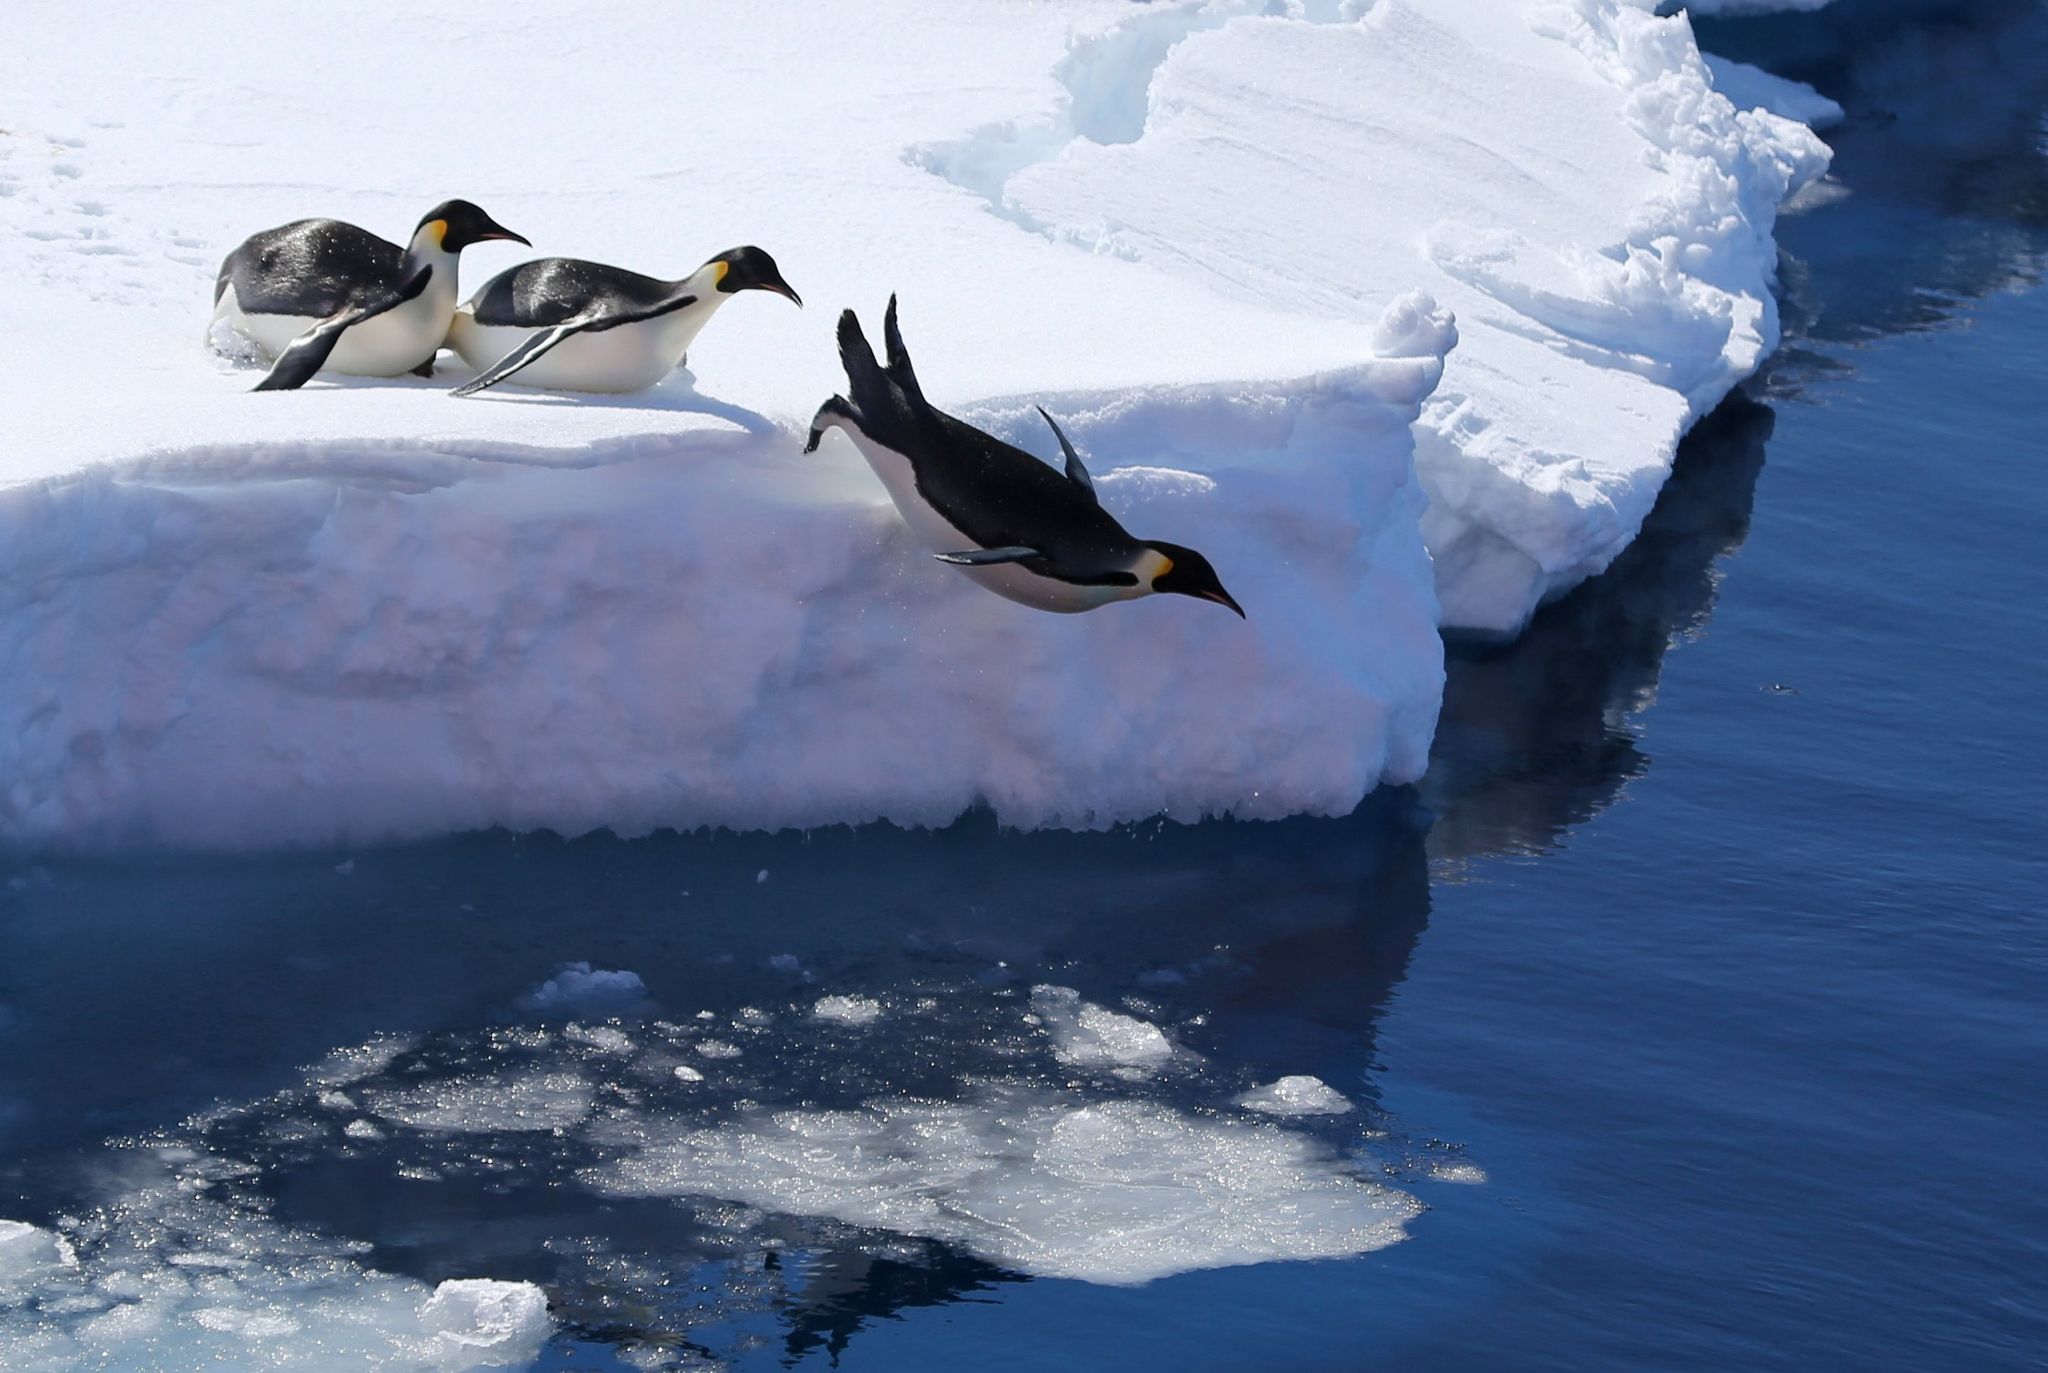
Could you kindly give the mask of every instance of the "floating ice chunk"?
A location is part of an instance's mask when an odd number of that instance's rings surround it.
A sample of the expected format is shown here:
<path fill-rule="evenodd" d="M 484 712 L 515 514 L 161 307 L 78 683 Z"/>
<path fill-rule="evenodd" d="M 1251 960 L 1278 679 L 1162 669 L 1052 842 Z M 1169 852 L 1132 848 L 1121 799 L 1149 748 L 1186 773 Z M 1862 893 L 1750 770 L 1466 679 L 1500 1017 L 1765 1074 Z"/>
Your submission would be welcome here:
<path fill-rule="evenodd" d="M 1478 1185 L 1488 1182 L 1488 1174 L 1477 1165 L 1463 1162 L 1444 1162 L 1433 1165 L 1429 1171 L 1430 1178 L 1435 1181 L 1466 1185 Z"/>
<path fill-rule="evenodd" d="M 565 1129 L 580 1122 L 592 1110 L 592 1088 L 583 1078 L 572 1073 L 550 1072 L 469 1077 L 433 1082 L 410 1088 L 370 1092 L 369 1107 L 381 1118 L 417 1129 L 460 1133 Z"/>
<path fill-rule="evenodd" d="M 742 1050 L 737 1046 L 725 1041 L 707 1039 L 697 1044 L 697 1051 L 701 1056 L 712 1059 L 731 1059 L 741 1056 Z"/>
<path fill-rule="evenodd" d="M 382 1072 L 398 1057 L 413 1047 L 416 1041 L 408 1036 L 380 1034 L 360 1044 L 335 1050 L 308 1072 L 309 1082 L 330 1088 L 342 1087 Z"/>
<path fill-rule="evenodd" d="M 228 1307 L 209 1307 L 196 1310 L 192 1316 L 193 1321 L 204 1329 L 237 1334 L 251 1341 L 276 1339 L 297 1333 L 301 1328 L 301 1323 L 292 1317 L 276 1313 Z"/>
<path fill-rule="evenodd" d="M 470 1280 L 443 1283 L 439 1289 L 364 1269 L 350 1256 L 353 1247 L 282 1227 L 250 1208 L 221 1204 L 178 1183 L 235 1170 L 226 1160 L 150 1150 L 165 1172 L 154 1172 L 145 1161 L 117 1205 L 81 1226 L 90 1243 L 74 1254 L 66 1239 L 16 1223 L 0 1223 L 0 1256 L 28 1242 L 36 1262 L 15 1274 L 0 1273 L 0 1369 L 55 1373 L 100 1373 L 104 1370 L 264 1369 L 311 1373 L 374 1369 L 382 1373 L 453 1373 L 526 1365 L 538 1355 L 551 1327 L 542 1294 L 529 1283 Z"/>
<path fill-rule="evenodd" d="M 624 1054 L 632 1052 L 634 1045 L 631 1037 L 614 1026 L 588 1026 L 572 1022 L 562 1030 L 564 1037 L 573 1042 L 580 1043 L 610 1054 Z"/>
<path fill-rule="evenodd" d="M 0 1220 L 0 1285 L 21 1278 L 41 1269 L 72 1264 L 74 1258 L 69 1245 L 54 1232 L 17 1220 Z"/>
<path fill-rule="evenodd" d="M 1069 1067 L 1155 1069 L 1172 1059 L 1176 1051 L 1172 1041 L 1153 1024 L 1082 1000 L 1074 989 L 1043 984 L 1032 989 L 1031 1009 L 1053 1037 L 1055 1058 Z"/>
<path fill-rule="evenodd" d="M 544 1295 L 535 1284 L 484 1279 L 456 1279 L 442 1282 L 420 1309 L 419 1319 L 429 1336 L 429 1352 L 451 1370 L 524 1364 L 535 1357 L 551 1329 Z"/>
<path fill-rule="evenodd" d="M 678 1081 L 688 1084 L 698 1083 L 705 1080 L 703 1073 L 694 1067 L 686 1064 L 678 1064 L 673 1070 L 674 1076 Z"/>
<path fill-rule="evenodd" d="M 385 1132 L 368 1119 L 355 1119 L 343 1127 L 343 1134 L 348 1138 L 365 1141 L 375 1141 L 385 1138 Z"/>
<path fill-rule="evenodd" d="M 645 1004 L 649 998 L 644 983 L 638 974 L 630 971 L 596 969 L 586 960 L 565 965 L 523 998 L 523 1004 L 530 1009 L 543 1012 L 608 1008 L 625 1011 Z"/>
<path fill-rule="evenodd" d="M 750 1117 L 715 1128 L 681 1130 L 587 1176 L 595 1187 L 619 1195 L 698 1195 L 939 1239 L 1026 1274 L 1132 1284 L 1199 1268 L 1362 1253 L 1396 1243 L 1419 1208 L 1412 1198 L 1363 1179 L 1307 1138 L 1274 1125 L 1208 1121 L 1151 1103 L 1014 1092 L 995 1092 L 967 1104 L 877 1103 L 853 1111 L 787 1111 Z"/>
<path fill-rule="evenodd" d="M 882 1017 L 883 1011 L 880 1001 L 869 998 L 846 995 L 832 995 L 821 998 L 812 1009 L 815 1019 L 852 1026 L 870 1025 Z"/>
<path fill-rule="evenodd" d="M 1756 66 L 1708 54 L 1704 58 L 1714 89 L 1729 99 L 1738 110 L 1758 109 L 1820 129 L 1838 123 L 1844 118 L 1844 111 L 1838 103 L 1806 84 L 1778 76 Z"/>
<path fill-rule="evenodd" d="M 1290 1075 L 1264 1086 L 1249 1091 L 1236 1098 L 1235 1104 L 1249 1109 L 1282 1116 L 1344 1113 L 1353 1109 L 1352 1102 L 1317 1078 L 1309 1075 Z"/>

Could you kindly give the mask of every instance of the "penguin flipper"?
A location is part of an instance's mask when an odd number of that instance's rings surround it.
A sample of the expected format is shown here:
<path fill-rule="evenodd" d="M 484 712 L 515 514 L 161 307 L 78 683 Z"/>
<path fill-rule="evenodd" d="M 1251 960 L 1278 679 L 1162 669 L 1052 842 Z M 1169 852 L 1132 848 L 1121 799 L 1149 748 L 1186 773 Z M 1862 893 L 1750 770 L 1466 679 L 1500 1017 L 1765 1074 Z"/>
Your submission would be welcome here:
<path fill-rule="evenodd" d="M 1004 546 L 995 548 L 973 550 L 955 553 L 934 553 L 934 558 L 941 562 L 964 566 L 986 566 L 1017 562 L 1027 559 L 1042 556 L 1041 550 L 1027 546 Z"/>
<path fill-rule="evenodd" d="M 531 334 L 478 376 L 453 390 L 452 396 L 466 397 L 499 384 L 537 360 L 548 351 L 575 334 L 583 332 L 599 332 L 655 318 L 696 303 L 698 296 L 684 292 L 636 309 L 592 310 Z"/>
<path fill-rule="evenodd" d="M 427 263 L 395 288 L 359 301 L 323 320 L 289 342 L 277 356 L 269 373 L 252 390 L 262 391 L 299 389 L 322 369 L 344 331 L 416 298 L 424 289 L 434 269 Z"/>
<path fill-rule="evenodd" d="M 470 381 L 453 389 L 451 396 L 466 397 L 499 384 L 536 360 L 558 344 L 588 326 L 579 321 L 573 320 L 553 327 L 533 332 L 490 367 Z"/>
<path fill-rule="evenodd" d="M 1099 503 L 1092 479 L 1079 456 L 1056 421 L 1043 407 L 1038 406 L 1039 412 L 1051 428 L 1058 441 L 1066 460 L 1065 473 L 1070 480 Z"/>

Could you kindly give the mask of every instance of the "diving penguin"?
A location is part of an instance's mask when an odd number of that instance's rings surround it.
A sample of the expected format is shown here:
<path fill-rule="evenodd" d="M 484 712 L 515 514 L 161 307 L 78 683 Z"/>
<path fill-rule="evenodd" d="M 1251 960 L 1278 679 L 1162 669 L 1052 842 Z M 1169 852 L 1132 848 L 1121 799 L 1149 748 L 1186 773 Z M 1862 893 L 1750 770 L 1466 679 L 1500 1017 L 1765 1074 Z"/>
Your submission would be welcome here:
<path fill-rule="evenodd" d="M 215 322 L 224 321 L 276 358 L 269 373 L 254 390 L 297 389 L 323 369 L 358 375 L 395 376 L 412 370 L 426 376 L 447 332 L 457 297 L 457 262 L 462 249 L 479 241 L 506 240 L 530 245 L 527 239 L 500 226 L 474 204 L 456 198 L 429 210 L 404 248 L 356 226 L 332 219 L 306 219 L 256 234 L 234 249 L 222 263 L 215 289 Z"/>
<path fill-rule="evenodd" d="M 452 392 L 468 396 L 515 377 L 524 385 L 588 392 L 630 392 L 654 385 L 683 362 L 687 349 L 718 307 L 738 291 L 761 288 L 802 304 L 767 252 L 750 245 L 719 254 L 680 281 L 665 281 L 607 265 L 570 258 L 546 258 L 523 264 L 498 275 L 456 312 L 447 343 L 480 373 Z"/>
<path fill-rule="evenodd" d="M 893 296 L 884 319 L 887 367 L 880 366 L 851 309 L 841 315 L 837 336 L 851 396 L 828 398 L 813 420 L 805 452 L 815 451 L 827 429 L 842 429 L 878 475 L 908 524 L 941 561 L 961 566 L 976 582 L 999 595 L 1043 610 L 1072 613 L 1165 591 L 1215 602 L 1245 616 L 1204 556 L 1182 545 L 1134 539 L 1099 503 L 1087 470 L 1055 421 L 1040 407 L 1066 458 L 1064 474 L 1029 454 L 932 407 L 924 397 L 901 339 Z"/>

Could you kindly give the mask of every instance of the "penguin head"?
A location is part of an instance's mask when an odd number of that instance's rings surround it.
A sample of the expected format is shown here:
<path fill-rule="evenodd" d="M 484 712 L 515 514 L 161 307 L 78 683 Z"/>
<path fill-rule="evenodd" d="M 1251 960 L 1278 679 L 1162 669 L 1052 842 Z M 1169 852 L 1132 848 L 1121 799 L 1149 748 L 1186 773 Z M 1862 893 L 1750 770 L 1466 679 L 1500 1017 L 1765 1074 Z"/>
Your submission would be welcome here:
<path fill-rule="evenodd" d="M 531 246 L 528 239 L 503 227 L 472 202 L 453 198 L 437 206 L 423 217 L 415 235 L 427 234 L 430 242 L 444 252 L 455 253 L 478 242 L 504 240 Z"/>
<path fill-rule="evenodd" d="M 1159 541 L 1148 541 L 1145 546 L 1164 559 L 1164 566 L 1151 574 L 1149 586 L 1153 592 L 1181 594 L 1217 603 L 1235 612 L 1242 618 L 1247 618 L 1243 609 L 1225 589 L 1213 567 L 1202 554 L 1185 546 Z"/>
<path fill-rule="evenodd" d="M 801 298 L 783 279 L 772 257 L 762 249 L 750 245 L 733 249 L 713 257 L 704 266 L 714 274 L 715 289 L 722 293 L 730 294 L 749 289 L 767 290 L 787 298 L 801 307 Z"/>

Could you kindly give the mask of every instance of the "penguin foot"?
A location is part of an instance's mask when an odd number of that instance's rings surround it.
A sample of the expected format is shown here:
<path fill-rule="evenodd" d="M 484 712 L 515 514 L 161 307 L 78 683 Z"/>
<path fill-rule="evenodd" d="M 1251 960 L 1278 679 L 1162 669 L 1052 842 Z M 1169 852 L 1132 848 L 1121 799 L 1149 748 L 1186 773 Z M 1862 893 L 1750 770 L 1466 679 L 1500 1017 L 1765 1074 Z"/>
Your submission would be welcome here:
<path fill-rule="evenodd" d="M 411 370 L 411 374 L 424 378 L 431 378 L 434 374 L 434 359 L 430 358 Z"/>

